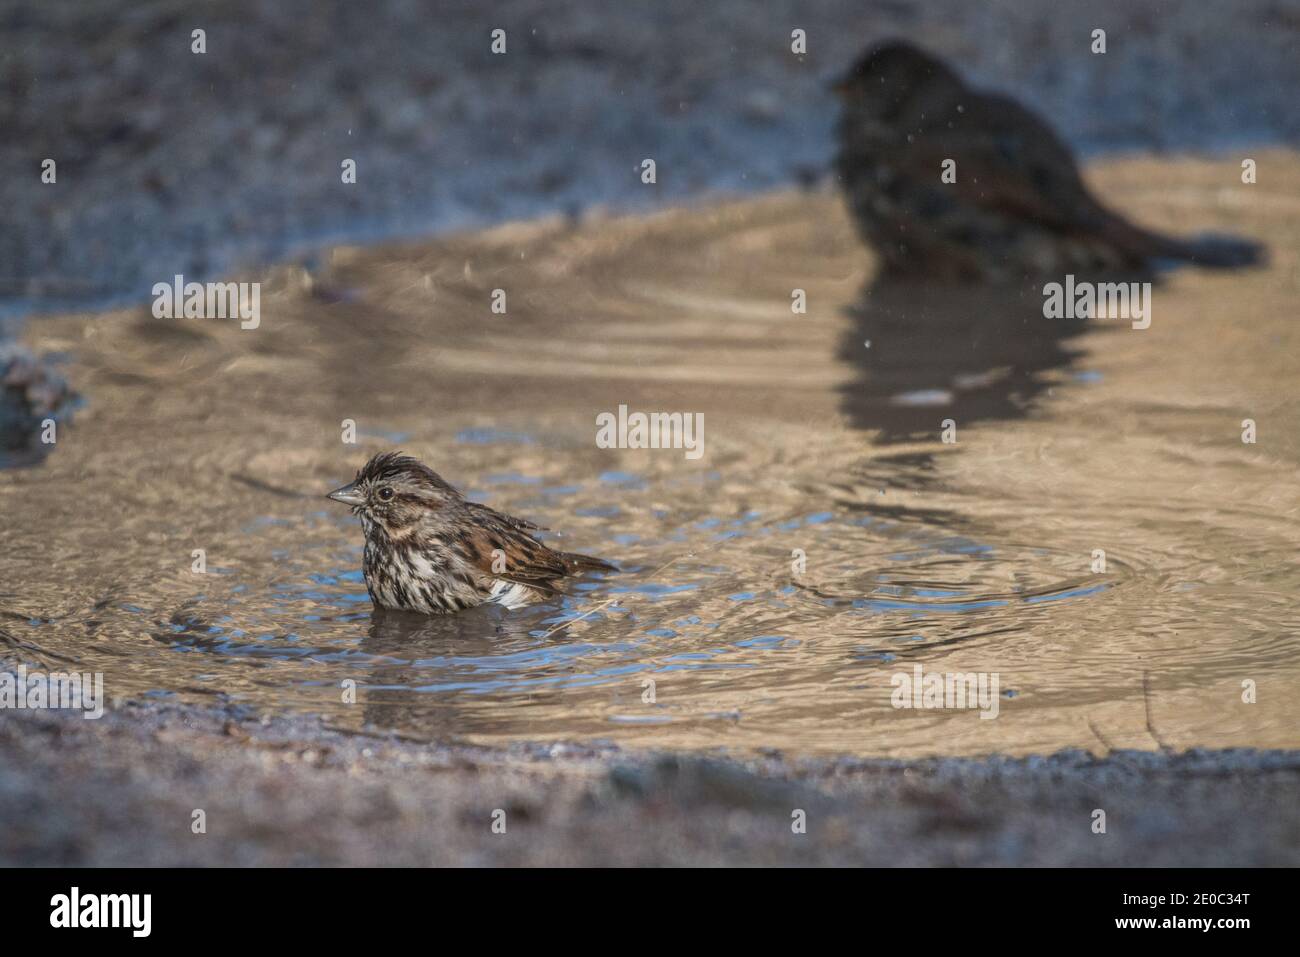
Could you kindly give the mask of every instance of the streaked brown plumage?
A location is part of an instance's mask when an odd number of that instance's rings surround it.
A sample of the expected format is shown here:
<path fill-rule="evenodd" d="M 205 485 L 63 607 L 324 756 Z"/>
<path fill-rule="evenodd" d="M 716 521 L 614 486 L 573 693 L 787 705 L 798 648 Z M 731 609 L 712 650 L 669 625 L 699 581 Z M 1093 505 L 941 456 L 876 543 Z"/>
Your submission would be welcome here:
<path fill-rule="evenodd" d="M 348 505 L 361 519 L 365 536 L 363 571 L 370 597 L 377 606 L 434 614 L 449 613 L 491 602 L 513 608 L 556 595 L 562 578 L 588 571 L 611 571 L 615 567 L 597 558 L 553 550 L 533 537 L 532 532 L 543 531 L 539 526 L 468 500 L 429 468 L 412 457 L 395 452 L 377 454 L 361 468 L 354 481 L 327 496 Z"/>
<path fill-rule="evenodd" d="M 879 252 L 885 272 L 941 279 L 1019 280 L 1026 277 L 1099 269 L 1141 270 L 1157 259 L 1183 260 L 1206 266 L 1235 267 L 1258 261 L 1262 249 L 1254 243 L 1228 237 L 1170 238 L 1135 226 L 1097 201 L 1083 182 L 1070 151 L 1043 120 L 1010 98 L 971 88 L 944 63 L 908 43 L 890 40 L 867 51 L 835 87 L 844 102 L 838 129 L 837 173 L 862 238 Z M 956 182 L 941 182 L 944 160 L 956 161 Z"/>

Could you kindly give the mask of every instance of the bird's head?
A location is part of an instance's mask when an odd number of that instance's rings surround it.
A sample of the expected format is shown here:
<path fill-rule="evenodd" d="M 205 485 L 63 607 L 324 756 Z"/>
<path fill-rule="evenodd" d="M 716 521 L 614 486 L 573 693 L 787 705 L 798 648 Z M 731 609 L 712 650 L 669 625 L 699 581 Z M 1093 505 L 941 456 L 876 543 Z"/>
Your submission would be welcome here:
<path fill-rule="evenodd" d="M 401 536 L 404 532 L 413 528 L 427 515 L 462 500 L 461 495 L 432 470 L 414 458 L 398 452 L 375 454 L 358 472 L 353 482 L 329 493 L 327 497 L 351 507 L 353 512 L 361 517 L 368 530 L 372 524 L 381 527 L 391 535 Z"/>
<path fill-rule="evenodd" d="M 906 41 L 890 40 L 879 43 L 864 52 L 849 70 L 832 84 L 832 88 L 851 110 L 885 120 L 896 120 L 912 104 L 920 102 L 941 102 L 959 94 L 964 87 L 960 78 L 940 60 Z"/>

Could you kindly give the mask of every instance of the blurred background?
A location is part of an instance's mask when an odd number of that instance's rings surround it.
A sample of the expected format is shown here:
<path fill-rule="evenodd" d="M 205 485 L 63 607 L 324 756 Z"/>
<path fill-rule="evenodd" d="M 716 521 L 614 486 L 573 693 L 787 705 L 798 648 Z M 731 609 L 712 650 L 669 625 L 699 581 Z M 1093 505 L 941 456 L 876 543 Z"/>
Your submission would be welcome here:
<path fill-rule="evenodd" d="M 1217 150 L 1244 143 L 1296 142 L 1300 123 L 1292 98 L 1300 87 L 1300 5 L 1292 0 L 1214 0 L 1192 4 L 1126 0 L 997 2 L 870 0 L 744 3 L 673 0 L 646 5 L 518 0 L 492 2 L 259 0 L 109 2 L 101 0 L 2 1 L 0 15 L 0 313 L 144 300 L 159 277 L 211 278 L 264 262 L 304 256 L 327 243 L 421 235 L 547 214 L 578 215 L 592 207 L 647 208 L 713 193 L 749 192 L 824 176 L 837 103 L 823 87 L 871 40 L 906 36 L 947 58 L 968 78 L 1014 94 L 1049 117 L 1071 145 L 1081 151 Z M 657 160 L 657 184 L 646 187 L 638 176 L 643 158 Z M 40 163 L 57 159 L 58 185 L 41 184 Z M 357 184 L 340 184 L 342 159 L 357 161 Z M 1092 30 L 1107 32 L 1105 56 L 1089 54 Z M 491 53 L 490 33 L 506 30 L 506 54 Z M 191 32 L 206 30 L 206 54 L 191 53 Z M 795 28 L 806 33 L 807 54 L 790 52 Z"/>

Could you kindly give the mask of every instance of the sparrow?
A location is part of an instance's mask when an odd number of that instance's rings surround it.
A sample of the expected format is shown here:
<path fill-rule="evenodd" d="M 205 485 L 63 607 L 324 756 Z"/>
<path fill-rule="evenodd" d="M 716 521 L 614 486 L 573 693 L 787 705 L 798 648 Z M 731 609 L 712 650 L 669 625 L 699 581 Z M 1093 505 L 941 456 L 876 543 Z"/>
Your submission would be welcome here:
<path fill-rule="evenodd" d="M 1000 282 L 1072 271 L 1121 269 L 1143 271 L 1155 260 L 1170 259 L 1224 269 L 1259 262 L 1261 246 L 1233 237 L 1209 236 L 1183 240 L 1144 230 L 1103 206 L 1086 187 L 1068 147 L 1040 117 L 1010 98 L 972 88 L 940 60 L 904 41 L 886 41 L 868 50 L 834 86 L 843 104 L 838 124 L 835 169 L 861 238 L 879 253 L 886 274 Z"/>
<path fill-rule="evenodd" d="M 489 603 L 514 608 L 557 596 L 562 578 L 588 571 L 614 571 L 616 567 L 598 558 L 553 550 L 532 535 L 545 528 L 465 499 L 463 495 L 417 459 L 396 451 L 377 454 L 362 466 L 353 482 L 329 493 L 327 497 L 349 506 L 361 520 L 364 532 L 363 573 L 370 599 L 379 607 L 442 615 Z"/>

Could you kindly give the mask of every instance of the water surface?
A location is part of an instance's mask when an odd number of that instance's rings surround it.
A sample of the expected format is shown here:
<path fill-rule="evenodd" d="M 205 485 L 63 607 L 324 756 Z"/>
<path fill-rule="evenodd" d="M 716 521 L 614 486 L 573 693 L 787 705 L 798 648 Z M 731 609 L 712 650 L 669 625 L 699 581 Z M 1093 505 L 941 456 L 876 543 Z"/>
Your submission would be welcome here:
<path fill-rule="evenodd" d="M 27 337 L 37 348 L 64 350 L 85 404 L 41 465 L 0 474 L 0 641 L 28 664 L 104 671 L 108 693 L 322 712 L 334 726 L 392 728 L 420 737 L 485 741 L 607 739 L 644 746 L 886 755 L 1024 753 L 1076 747 L 1298 747 L 1300 523 L 1295 255 L 1300 171 L 1290 154 L 1275 155 L 1275 184 L 1225 192 L 1235 164 L 1125 162 L 1102 167 L 1097 179 L 1123 210 L 1165 228 L 1237 230 L 1269 241 L 1273 266 L 1241 274 L 1170 273 L 1156 287 L 1152 328 L 1046 321 L 1037 290 L 949 290 L 880 284 L 832 195 L 788 194 L 637 219 L 515 226 L 411 246 L 335 251 L 314 276 L 284 269 L 263 277 L 261 328 L 249 332 L 219 321 L 154 320 L 145 309 L 35 321 Z M 615 560 L 621 572 L 578 581 L 562 603 L 434 618 L 373 611 L 360 576 L 361 527 L 324 497 L 373 452 L 390 447 L 417 454 L 475 498 L 550 527 L 562 546 Z M 706 455 L 596 448 L 595 416 L 619 408 L 704 413 Z M 926 671 L 997 674 L 998 718 L 983 721 L 976 710 L 895 710 L 890 679 L 919 665 Z M 358 423 L 357 445 L 341 442 L 343 419 Z M 791 312 L 792 289 L 807 292 L 807 314 Z M 508 293 L 507 315 L 489 309 L 496 288 Z M 1240 441 L 1245 418 L 1257 421 L 1258 442 Z"/>

